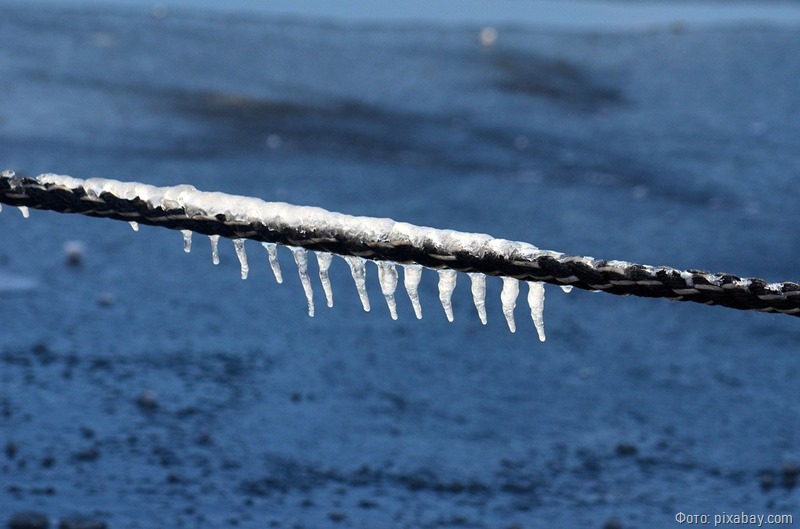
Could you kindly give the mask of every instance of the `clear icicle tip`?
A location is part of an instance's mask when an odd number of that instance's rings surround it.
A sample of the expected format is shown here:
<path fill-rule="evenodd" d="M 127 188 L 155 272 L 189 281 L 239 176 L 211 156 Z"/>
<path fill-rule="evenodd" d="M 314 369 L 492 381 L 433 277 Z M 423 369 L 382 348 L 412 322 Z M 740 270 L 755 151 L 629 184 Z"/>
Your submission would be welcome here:
<path fill-rule="evenodd" d="M 138 232 L 139 230 L 139 226 L 138 222 L 134 221 L 129 221 L 129 224 L 134 232 Z"/>
<path fill-rule="evenodd" d="M 294 257 L 294 259 L 298 268 L 298 272 L 305 295 L 307 300 L 309 317 L 313 317 L 315 312 L 313 300 L 313 291 L 308 271 L 308 265 L 307 250 L 303 248 L 290 247 Z"/>
<path fill-rule="evenodd" d="M 233 239 L 234 248 L 238 259 L 240 263 L 240 270 L 242 281 L 248 278 L 249 269 L 244 243 L 245 243 L 245 239 L 238 238 L 240 239 Z"/>
<path fill-rule="evenodd" d="M 438 270 L 439 279 L 438 283 L 439 295 L 439 299 L 445 312 L 447 318 L 449 322 L 453 322 L 454 318 L 452 304 L 452 295 L 456 285 L 457 279 L 457 272 L 454 270 L 446 269 L 444 270 Z"/>
<path fill-rule="evenodd" d="M 349 267 L 364 311 L 369 312 L 370 310 L 370 304 L 366 286 L 366 272 L 365 259 L 357 256 L 343 256 Z"/>
<path fill-rule="evenodd" d="M 545 294 L 543 282 L 528 282 L 529 289 L 528 298 L 528 302 L 531 312 L 532 319 L 537 331 L 538 335 L 540 341 L 544 342 L 546 338 L 545 336 L 543 316 Z"/>
<path fill-rule="evenodd" d="M 212 262 L 214 265 L 218 265 L 220 261 L 219 260 L 218 244 L 220 236 L 218 235 L 210 235 L 209 237 L 211 245 L 212 257 Z"/>
<path fill-rule="evenodd" d="M 29 209 L 27 206 L 18 206 L 18 208 L 22 215 L 25 219 L 29 218 L 30 214 Z"/>
<path fill-rule="evenodd" d="M 503 313 L 507 322 L 509 329 L 513 334 L 516 330 L 516 327 L 514 317 L 514 310 L 516 306 L 516 302 L 519 292 L 519 282 L 517 279 L 510 277 L 503 277 L 503 287 L 501 293 L 501 300 Z"/>
<path fill-rule="evenodd" d="M 269 262 L 273 273 L 277 283 L 281 284 L 283 281 L 280 265 L 278 258 L 277 251 L 277 243 L 262 242 L 262 246 L 266 249 L 268 256 Z"/>
<path fill-rule="evenodd" d="M 191 253 L 192 237 L 192 232 L 189 230 L 181 230 L 183 238 L 183 249 L 185 253 Z"/>
<path fill-rule="evenodd" d="M 406 290 L 413 307 L 414 312 L 417 319 L 422 319 L 422 312 L 418 290 L 418 286 L 421 280 L 423 268 L 421 265 L 403 265 L 404 275 L 404 286 Z"/>
<path fill-rule="evenodd" d="M 467 273 L 471 280 L 471 292 L 473 296 L 474 303 L 478 313 L 480 321 L 483 325 L 487 325 L 487 317 L 485 304 L 486 290 L 486 276 L 481 273 Z"/>
<path fill-rule="evenodd" d="M 333 256 L 331 253 L 325 252 L 315 252 L 319 268 L 319 276 L 326 298 L 327 307 L 333 307 L 333 295 L 328 271 L 332 262 Z"/>
<path fill-rule="evenodd" d="M 394 263 L 383 261 L 377 261 L 376 264 L 378 268 L 378 274 L 381 291 L 385 298 L 390 312 L 391 317 L 394 321 L 398 319 L 396 304 L 395 293 L 398 282 L 398 275 Z"/>

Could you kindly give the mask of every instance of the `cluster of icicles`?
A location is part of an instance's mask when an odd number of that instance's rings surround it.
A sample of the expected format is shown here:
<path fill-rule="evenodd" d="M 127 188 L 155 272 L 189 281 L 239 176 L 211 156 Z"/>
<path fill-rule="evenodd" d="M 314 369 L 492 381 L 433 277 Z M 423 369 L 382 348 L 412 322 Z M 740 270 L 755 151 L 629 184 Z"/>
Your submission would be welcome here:
<path fill-rule="evenodd" d="M 395 263 L 387 261 L 372 261 L 377 265 L 379 284 L 393 320 L 398 319 L 395 293 L 400 279 Z M 309 316 L 314 317 L 315 310 L 309 264 L 308 252 L 305 248 L 286 246 L 292 252 L 307 301 Z M 403 264 L 403 284 L 418 320 L 422 318 L 422 310 L 418 289 L 424 266 L 416 264 Z M 449 322 L 454 321 L 452 295 L 456 286 L 458 273 L 453 269 L 437 270 L 439 278 L 438 282 L 439 300 Z M 540 340 L 545 341 L 543 316 L 544 300 L 544 285 L 540 282 L 527 282 L 529 289 L 527 297 L 532 319 Z M 514 313 L 520 289 L 518 279 L 502 276 L 503 285 L 501 295 L 502 309 L 511 333 L 516 331 Z M 366 259 L 356 256 L 342 256 L 350 269 L 363 309 L 368 312 L 371 308 L 366 283 Z M 467 273 L 471 281 L 471 291 L 480 321 L 485 325 L 487 321 L 485 302 L 486 294 L 486 276 L 481 273 Z M 328 307 L 333 307 L 333 294 L 328 271 L 334 258 L 332 253 L 314 251 L 317 261 L 320 279 Z M 272 271 L 277 282 L 282 284 L 283 278 L 278 258 L 278 244 L 263 242 Z M 240 264 L 241 278 L 246 279 L 250 271 L 245 250 L 245 239 L 232 239 L 234 248 Z M 212 262 L 219 265 L 219 235 L 210 235 Z M 192 231 L 182 230 L 184 252 L 190 253 L 192 244 Z M 129 222 L 134 231 L 138 231 L 139 225 L 135 222 Z M 569 292 L 572 286 L 561 286 L 565 292 Z"/>

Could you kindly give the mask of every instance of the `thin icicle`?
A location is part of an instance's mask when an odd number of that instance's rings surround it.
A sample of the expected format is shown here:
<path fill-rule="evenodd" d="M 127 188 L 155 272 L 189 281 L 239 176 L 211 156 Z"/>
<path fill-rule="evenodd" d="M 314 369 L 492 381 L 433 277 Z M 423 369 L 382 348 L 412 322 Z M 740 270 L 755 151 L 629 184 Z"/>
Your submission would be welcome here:
<path fill-rule="evenodd" d="M 398 275 L 394 263 L 383 261 L 377 261 L 379 282 L 382 293 L 386 300 L 392 319 L 397 320 L 397 315 L 395 293 L 398 282 Z"/>
<path fill-rule="evenodd" d="M 403 265 L 404 275 L 404 286 L 410 299 L 417 319 L 422 319 L 422 312 L 418 290 L 418 286 L 421 280 L 423 268 L 421 265 Z"/>
<path fill-rule="evenodd" d="M 188 230 L 181 230 L 183 237 L 183 249 L 185 253 L 191 253 L 192 237 L 192 231 Z"/>
<path fill-rule="evenodd" d="M 2 204 L 0 204 L 0 212 L 2 212 L 2 208 L 3 210 L 2 205 Z"/>
<path fill-rule="evenodd" d="M 233 242 L 237 257 L 240 263 L 241 273 L 241 277 L 243 281 L 248 277 L 249 269 L 244 243 L 245 243 L 245 239 L 237 238 L 239 239 L 233 239 Z"/>
<path fill-rule="evenodd" d="M 139 226 L 138 222 L 134 221 L 129 221 L 129 224 L 135 233 L 139 231 Z"/>
<path fill-rule="evenodd" d="M 23 217 L 27 219 L 30 216 L 29 209 L 27 206 L 18 206 L 18 208 L 20 211 Z"/>
<path fill-rule="evenodd" d="M 514 310 L 516 306 L 516 302 L 519 292 L 519 282 L 517 279 L 510 277 L 503 277 L 503 286 L 501 296 L 502 309 L 509 328 L 512 333 L 516 331 L 516 327 L 514 317 Z"/>
<path fill-rule="evenodd" d="M 219 263 L 218 243 L 220 236 L 218 235 L 210 235 L 209 237 L 211 245 L 212 255 L 212 261 L 214 265 L 218 265 Z"/>
<path fill-rule="evenodd" d="M 571 285 L 560 285 L 560 287 L 564 293 L 569 293 L 573 290 L 573 286 Z"/>
<path fill-rule="evenodd" d="M 295 247 L 289 247 L 292 252 L 298 268 L 298 271 L 301 282 L 308 304 L 308 313 L 312 318 L 314 315 L 313 290 L 308 272 L 308 262 L 307 251 L 305 248 Z"/>
<path fill-rule="evenodd" d="M 282 284 L 283 280 L 277 253 L 277 243 L 262 242 L 262 246 L 266 249 L 268 256 L 269 262 L 273 273 L 277 283 Z"/>
<path fill-rule="evenodd" d="M 453 322 L 454 318 L 452 306 L 452 295 L 456 285 L 457 279 L 457 272 L 454 270 L 447 269 L 443 270 L 438 270 L 439 280 L 438 284 L 439 294 L 439 298 L 449 322 Z"/>
<path fill-rule="evenodd" d="M 349 267 L 359 295 L 364 311 L 370 312 L 370 304 L 366 287 L 366 274 L 365 261 L 363 258 L 356 256 L 343 256 Z"/>
<path fill-rule="evenodd" d="M 486 288 L 486 276 L 481 273 L 467 273 L 471 280 L 471 292 L 473 296 L 474 303 L 483 326 L 487 324 L 487 317 L 485 304 Z"/>
<path fill-rule="evenodd" d="M 528 282 L 529 289 L 528 298 L 528 302 L 531 312 L 532 319 L 538 334 L 539 340 L 543 342 L 545 341 L 545 336 L 543 316 L 545 294 L 543 282 Z"/>
<path fill-rule="evenodd" d="M 333 295 L 328 271 L 332 261 L 333 255 L 327 252 L 315 252 L 319 268 L 319 275 L 326 298 L 327 306 L 329 307 L 333 307 Z"/>

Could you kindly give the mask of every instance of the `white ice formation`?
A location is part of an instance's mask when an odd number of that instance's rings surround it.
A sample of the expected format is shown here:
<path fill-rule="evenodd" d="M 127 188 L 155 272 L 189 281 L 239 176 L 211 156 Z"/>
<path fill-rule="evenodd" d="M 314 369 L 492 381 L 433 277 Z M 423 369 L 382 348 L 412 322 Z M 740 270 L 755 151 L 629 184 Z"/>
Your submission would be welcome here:
<path fill-rule="evenodd" d="M 278 233 L 292 232 L 320 234 L 319 238 L 305 237 L 290 246 L 307 301 L 309 315 L 314 316 L 313 290 L 308 268 L 308 250 L 304 247 L 344 241 L 358 241 L 372 247 L 400 247 L 425 248 L 429 255 L 441 263 L 441 267 L 437 267 L 439 300 L 449 321 L 454 321 L 452 298 L 459 272 L 445 267 L 460 254 L 486 257 L 522 267 L 538 269 L 537 258 L 544 256 L 561 257 L 560 253 L 541 250 L 530 244 L 494 238 L 485 234 L 467 233 L 416 226 L 386 218 L 357 217 L 328 211 L 318 208 L 263 201 L 256 198 L 198 191 L 192 186 L 157 187 L 139 183 L 128 183 L 104 179 L 81 180 L 67 176 L 45 174 L 36 178 L 40 184 L 73 189 L 81 188 L 85 193 L 83 200 L 98 200 L 103 193 L 110 193 L 122 199 L 140 199 L 151 207 L 165 210 L 182 209 L 189 218 L 200 220 L 215 220 L 223 216 L 229 223 L 245 225 L 258 223 Z M 396 294 L 399 276 L 394 262 L 376 260 L 379 284 L 393 319 L 398 317 Z M 403 283 L 417 319 L 422 317 L 419 289 L 424 267 L 414 262 L 399 262 L 403 269 Z M 356 255 L 341 255 L 349 267 L 364 311 L 370 310 L 366 279 L 366 258 Z M 503 313 L 511 331 L 515 332 L 514 310 L 519 292 L 519 280 L 509 277 L 502 277 L 503 284 L 500 296 Z M 528 301 L 532 319 L 540 339 L 544 341 L 543 317 L 544 283 L 529 281 Z M 486 274 L 469 272 L 473 300 L 481 323 L 487 324 L 486 297 Z M 333 257 L 330 252 L 316 251 L 320 279 L 328 306 L 332 306 L 333 298 L 329 272 Z M 278 259 L 278 243 L 262 242 L 267 252 L 271 269 L 278 284 L 283 280 Z M 249 270 L 245 250 L 245 238 L 234 238 L 233 242 L 240 265 L 242 279 L 246 278 Z M 213 264 L 219 264 L 218 235 L 210 235 Z M 185 252 L 191 249 L 191 230 L 182 230 Z M 569 292 L 578 279 L 573 276 L 563 280 L 562 290 Z M 136 230 L 139 224 L 130 220 L 131 227 Z M 19 210 L 27 217 L 27 208 L 23 206 Z M 619 267 L 614 261 L 607 266 Z"/>
<path fill-rule="evenodd" d="M 129 221 L 129 224 L 134 232 L 138 232 L 139 230 L 139 226 L 138 222 L 134 221 Z"/>
<path fill-rule="evenodd" d="M 24 218 L 26 219 L 30 217 L 29 208 L 26 206 L 18 206 L 18 208 Z"/>

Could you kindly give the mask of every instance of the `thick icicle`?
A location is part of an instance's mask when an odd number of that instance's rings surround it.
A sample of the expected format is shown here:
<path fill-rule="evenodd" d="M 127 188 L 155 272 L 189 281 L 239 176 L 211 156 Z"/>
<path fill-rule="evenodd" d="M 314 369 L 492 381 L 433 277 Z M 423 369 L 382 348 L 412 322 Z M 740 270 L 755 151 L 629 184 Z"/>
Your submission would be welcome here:
<path fill-rule="evenodd" d="M 560 287 L 564 293 L 569 293 L 573 290 L 573 286 L 571 285 L 560 285 Z"/>
<path fill-rule="evenodd" d="M 210 235 L 209 238 L 210 238 L 212 254 L 212 261 L 214 265 L 218 265 L 219 263 L 218 243 L 220 236 L 218 235 Z"/>
<path fill-rule="evenodd" d="M 308 262 L 307 251 L 305 248 L 295 247 L 289 247 L 292 252 L 298 268 L 298 271 L 301 282 L 308 304 L 308 313 L 312 318 L 314 315 L 313 290 L 308 272 Z"/>
<path fill-rule="evenodd" d="M 403 265 L 404 275 L 404 286 L 407 292 L 413 307 L 416 318 L 421 320 L 422 316 L 422 312 L 418 290 L 418 286 L 421 280 L 423 268 L 421 265 Z"/>
<path fill-rule="evenodd" d="M 27 206 L 18 206 L 18 208 L 20 211 L 23 217 L 27 219 L 30 216 L 29 209 Z"/>
<path fill-rule="evenodd" d="M 397 320 L 397 315 L 395 293 L 398 282 L 398 275 L 394 263 L 383 261 L 377 261 L 379 282 L 382 293 L 386 300 L 392 319 Z"/>
<path fill-rule="evenodd" d="M 447 269 L 443 270 L 438 270 L 439 279 L 438 284 L 439 294 L 439 298 L 449 322 L 453 322 L 454 318 L 452 306 L 452 295 L 456 285 L 457 279 L 457 272 L 454 270 Z"/>
<path fill-rule="evenodd" d="M 183 249 L 185 253 L 191 253 L 192 235 L 192 231 L 188 230 L 181 230 L 183 237 Z"/>
<path fill-rule="evenodd" d="M 129 221 L 129 224 L 134 232 L 138 232 L 139 230 L 139 226 L 138 222 L 134 221 Z"/>
<path fill-rule="evenodd" d="M 539 340 L 543 342 L 545 341 L 545 336 L 543 316 L 545 292 L 544 291 L 544 284 L 541 282 L 528 282 L 529 289 L 528 298 L 528 302 L 531 312 L 531 316 L 538 334 Z"/>
<path fill-rule="evenodd" d="M 237 238 L 239 239 L 233 239 L 233 242 L 237 257 L 240 263 L 241 273 L 241 277 L 243 281 L 248 277 L 249 269 L 244 243 L 245 243 L 245 239 Z"/>
<path fill-rule="evenodd" d="M 328 271 L 333 258 L 333 254 L 326 252 L 315 252 L 319 268 L 319 275 L 326 298 L 327 306 L 329 307 L 333 307 L 333 295 Z"/>
<path fill-rule="evenodd" d="M 471 292 L 473 296 L 474 303 L 478 313 L 481 322 L 485 325 L 487 324 L 487 318 L 485 305 L 486 287 L 486 276 L 481 273 L 467 273 L 471 280 Z"/>
<path fill-rule="evenodd" d="M 277 283 L 282 283 L 283 281 L 280 266 L 278 259 L 277 252 L 277 244 L 275 243 L 262 242 L 262 246 L 266 249 L 268 256 L 269 262 Z"/>
<path fill-rule="evenodd" d="M 516 302 L 519 292 L 519 282 L 517 279 L 510 277 L 503 277 L 503 287 L 501 293 L 501 297 L 502 309 L 509 328 L 512 333 L 516 331 L 516 327 L 514 317 L 514 310 L 516 306 Z"/>
<path fill-rule="evenodd" d="M 365 259 L 357 256 L 343 256 L 349 267 L 357 289 L 364 311 L 370 312 L 370 304 L 366 287 L 366 276 Z"/>

